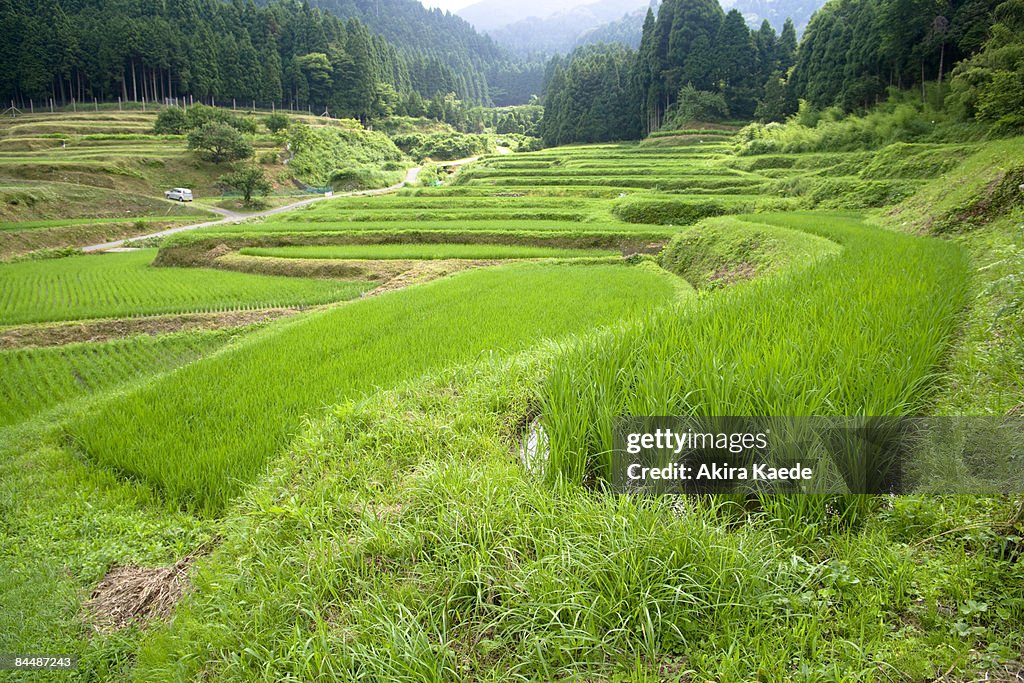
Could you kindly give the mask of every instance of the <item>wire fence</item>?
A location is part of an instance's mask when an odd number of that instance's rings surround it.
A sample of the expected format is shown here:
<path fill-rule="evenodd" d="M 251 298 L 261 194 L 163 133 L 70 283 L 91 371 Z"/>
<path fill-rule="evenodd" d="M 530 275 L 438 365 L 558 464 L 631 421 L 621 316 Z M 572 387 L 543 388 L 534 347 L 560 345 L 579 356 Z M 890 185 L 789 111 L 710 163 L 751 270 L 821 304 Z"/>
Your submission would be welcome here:
<path fill-rule="evenodd" d="M 233 99 L 219 100 L 215 98 L 201 99 L 175 97 L 156 101 L 136 100 L 101 100 L 94 98 L 87 100 L 72 100 L 66 103 L 59 103 L 51 99 L 40 101 L 32 99 L 12 99 L 7 102 L 8 107 L 1 112 L 5 116 L 15 117 L 28 114 L 61 114 L 85 112 L 116 111 L 153 112 L 169 107 L 187 108 L 199 104 L 223 108 L 245 113 L 273 113 L 278 112 L 297 115 L 332 117 L 328 110 L 310 105 L 303 106 L 295 102 L 283 103 L 262 103 L 255 100 L 243 100 Z"/>

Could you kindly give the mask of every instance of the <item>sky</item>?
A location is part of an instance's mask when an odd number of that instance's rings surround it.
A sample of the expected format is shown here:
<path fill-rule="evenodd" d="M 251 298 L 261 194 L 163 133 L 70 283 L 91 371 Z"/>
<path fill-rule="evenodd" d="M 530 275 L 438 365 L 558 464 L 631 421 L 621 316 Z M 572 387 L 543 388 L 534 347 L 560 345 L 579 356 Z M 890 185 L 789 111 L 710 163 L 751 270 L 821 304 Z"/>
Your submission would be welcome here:
<path fill-rule="evenodd" d="M 474 0 L 422 0 L 424 5 L 431 8 L 435 7 L 453 12 L 463 7 L 473 4 Z"/>

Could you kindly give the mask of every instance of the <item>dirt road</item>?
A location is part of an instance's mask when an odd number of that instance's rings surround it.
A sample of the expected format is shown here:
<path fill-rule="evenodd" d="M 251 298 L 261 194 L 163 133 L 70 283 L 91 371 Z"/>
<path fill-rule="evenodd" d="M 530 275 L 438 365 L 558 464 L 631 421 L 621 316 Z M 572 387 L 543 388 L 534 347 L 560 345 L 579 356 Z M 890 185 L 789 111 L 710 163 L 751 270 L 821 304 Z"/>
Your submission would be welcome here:
<path fill-rule="evenodd" d="M 252 214 L 243 214 L 223 209 L 210 209 L 224 217 L 217 220 L 177 227 L 150 234 L 129 238 L 133 241 L 163 237 L 179 233 L 228 223 L 232 223 L 271 216 L 294 210 L 315 203 L 338 197 L 371 196 L 392 193 L 417 181 L 421 167 L 414 167 L 409 169 L 403 181 L 390 187 L 355 192 L 334 194 L 330 196 L 318 196 L 292 204 Z M 129 239 L 108 242 L 81 247 L 83 252 L 90 253 L 121 249 Z M 475 161 L 477 158 L 452 162 L 451 165 L 461 165 Z"/>

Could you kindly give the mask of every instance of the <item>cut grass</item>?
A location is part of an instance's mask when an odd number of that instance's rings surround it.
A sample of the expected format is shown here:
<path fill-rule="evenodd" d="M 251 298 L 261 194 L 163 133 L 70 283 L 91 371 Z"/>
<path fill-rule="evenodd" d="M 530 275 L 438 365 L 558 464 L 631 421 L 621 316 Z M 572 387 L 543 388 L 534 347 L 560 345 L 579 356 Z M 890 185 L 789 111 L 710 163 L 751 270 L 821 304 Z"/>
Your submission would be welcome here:
<path fill-rule="evenodd" d="M 33 261 L 0 265 L 0 325 L 50 321 L 218 311 L 315 305 L 350 299 L 372 287 L 369 283 L 330 281 L 262 276 L 198 269 L 154 268 L 150 266 L 157 250 L 142 250 L 137 252 L 74 257 L 57 260 Z"/>
<path fill-rule="evenodd" d="M 362 301 L 261 332 L 233 350 L 189 366 L 146 389 L 109 404 L 67 429 L 77 448 L 96 463 L 161 488 L 172 501 L 205 512 L 216 512 L 287 445 L 298 429 L 303 415 L 318 413 L 323 407 L 405 380 L 432 369 L 498 353 L 514 351 L 545 338 L 586 330 L 670 301 L 676 290 L 667 273 L 623 266 L 545 266 L 524 264 L 460 273 L 448 279 Z M 174 458 L 154 457 L 159 453 L 174 453 Z"/>
<path fill-rule="evenodd" d="M 619 252 L 608 250 L 582 249 L 564 249 L 510 245 L 444 243 L 446 244 L 401 244 L 347 245 L 314 247 L 243 248 L 239 252 L 244 255 L 299 259 L 401 260 L 471 259 L 484 260 L 552 258 L 587 258 L 617 256 Z"/>

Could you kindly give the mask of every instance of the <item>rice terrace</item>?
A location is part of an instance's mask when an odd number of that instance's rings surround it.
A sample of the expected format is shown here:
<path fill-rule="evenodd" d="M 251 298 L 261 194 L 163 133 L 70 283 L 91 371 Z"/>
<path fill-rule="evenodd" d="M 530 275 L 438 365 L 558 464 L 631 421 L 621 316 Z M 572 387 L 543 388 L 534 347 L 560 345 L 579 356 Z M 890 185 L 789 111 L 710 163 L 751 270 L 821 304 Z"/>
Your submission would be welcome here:
<path fill-rule="evenodd" d="M 954 0 L 938 9 L 900 0 L 784 1 L 761 21 L 754 1 L 685 0 L 624 4 L 620 21 L 582 29 L 572 45 L 527 42 L 518 23 L 477 29 L 469 22 L 497 21 L 505 0 L 483 0 L 455 15 L 410 0 L 298 3 L 110 3 L 13 1 L 0 15 L 11 53 L 2 57 L 0 167 L 0 676 L 16 680 L 257 681 L 957 682 L 1024 680 L 1024 91 L 1022 0 Z M 40 45 L 65 49 L 63 67 L 33 58 Z M 539 14 L 530 36 L 556 41 Z M 147 52 L 164 38 L 179 51 Z"/>

